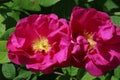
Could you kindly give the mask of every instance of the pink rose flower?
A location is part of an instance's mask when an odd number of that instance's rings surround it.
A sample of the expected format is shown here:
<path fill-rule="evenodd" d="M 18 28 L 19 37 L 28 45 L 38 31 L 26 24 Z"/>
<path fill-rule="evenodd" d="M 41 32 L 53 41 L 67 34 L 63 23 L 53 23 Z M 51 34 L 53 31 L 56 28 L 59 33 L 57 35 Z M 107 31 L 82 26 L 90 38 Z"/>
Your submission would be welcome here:
<path fill-rule="evenodd" d="M 110 18 L 106 13 L 98 11 L 92 8 L 90 9 L 86 9 L 78 7 L 75 7 L 72 12 L 70 20 L 70 26 L 72 29 L 72 33 L 73 41 L 72 39 L 73 46 L 72 55 L 72 59 L 71 64 L 76 67 L 80 68 L 84 68 L 85 67 L 86 69 L 91 75 L 98 76 L 102 75 L 109 70 L 112 70 L 117 67 L 120 63 L 120 28 L 119 28 L 113 24 L 112 23 L 110 20 Z"/>
<path fill-rule="evenodd" d="M 8 53 L 9 59 L 16 64 L 20 65 L 25 64 L 27 68 L 33 71 L 41 71 L 44 73 L 48 73 L 52 72 L 54 67 L 63 67 L 69 65 L 69 62 L 67 61 L 70 57 L 70 53 L 69 55 L 68 53 L 70 42 L 70 37 L 69 28 L 66 20 L 64 19 L 58 19 L 58 17 L 54 14 L 44 15 L 42 14 L 40 15 L 35 14 L 28 17 L 22 19 L 17 23 L 16 28 L 12 35 L 10 37 L 8 41 L 7 46 L 9 52 Z"/>

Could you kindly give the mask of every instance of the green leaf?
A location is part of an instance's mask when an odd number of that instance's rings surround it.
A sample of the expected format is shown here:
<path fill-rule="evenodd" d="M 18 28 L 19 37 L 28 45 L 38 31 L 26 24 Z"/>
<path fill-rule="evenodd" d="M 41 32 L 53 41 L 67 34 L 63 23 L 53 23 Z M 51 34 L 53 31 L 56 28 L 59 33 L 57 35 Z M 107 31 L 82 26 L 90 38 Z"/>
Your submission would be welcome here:
<path fill-rule="evenodd" d="M 0 25 L 6 19 L 0 14 Z M 1 13 L 1 12 L 0 12 Z"/>
<path fill-rule="evenodd" d="M 105 80 L 111 80 L 112 77 L 114 73 L 113 70 L 112 71 L 108 71 L 105 75 Z"/>
<path fill-rule="evenodd" d="M 38 0 L 40 5 L 46 7 L 52 6 L 53 5 L 60 1 L 61 0 Z"/>
<path fill-rule="evenodd" d="M 5 25 L 0 23 L 0 37 L 4 34 L 5 30 Z"/>
<path fill-rule="evenodd" d="M 6 45 L 7 41 L 0 41 L 0 52 L 7 52 L 7 50 Z"/>
<path fill-rule="evenodd" d="M 71 66 L 63 68 L 62 69 L 63 73 L 68 74 L 71 76 L 73 76 L 77 75 L 77 73 L 79 69 L 75 67 Z"/>
<path fill-rule="evenodd" d="M 78 71 L 76 76 L 78 80 L 80 79 L 85 75 L 86 71 L 85 69 L 80 68 Z"/>
<path fill-rule="evenodd" d="M 11 27 L 13 28 L 10 28 L 6 31 L 5 32 L 0 39 L 3 40 L 8 40 L 9 37 L 15 29 L 15 27 Z"/>
<path fill-rule="evenodd" d="M 118 66 L 114 71 L 114 75 L 115 77 L 120 79 L 120 66 Z"/>
<path fill-rule="evenodd" d="M 16 74 L 16 70 L 14 65 L 9 63 L 10 64 L 3 64 L 2 67 L 2 72 L 5 78 L 9 79 L 13 79 L 14 78 Z"/>
<path fill-rule="evenodd" d="M 33 80 L 37 80 L 37 76 L 35 76 L 31 79 Z"/>
<path fill-rule="evenodd" d="M 116 8 L 120 8 L 111 0 L 107 0 L 104 5 L 106 6 L 106 7 L 109 11 Z"/>
<path fill-rule="evenodd" d="M 11 61 L 9 59 L 8 57 L 8 54 L 6 46 L 7 41 L 0 41 L 0 64 L 6 63 Z"/>
<path fill-rule="evenodd" d="M 105 80 L 105 76 L 103 75 L 104 76 L 100 76 L 99 79 L 101 80 Z"/>
<path fill-rule="evenodd" d="M 79 0 L 74 0 L 76 5 L 79 5 Z"/>
<path fill-rule="evenodd" d="M 120 27 L 120 17 L 118 16 L 111 16 L 111 18 L 112 22 Z"/>
<path fill-rule="evenodd" d="M 10 8 L 11 9 L 12 9 L 14 4 L 12 3 L 14 2 L 10 1 L 6 3 L 3 4 L 6 6 Z"/>
<path fill-rule="evenodd" d="M 113 76 L 112 76 L 111 80 L 119 80 L 119 79 Z"/>
<path fill-rule="evenodd" d="M 82 78 L 81 80 L 89 80 L 87 79 L 92 80 L 96 78 L 96 77 L 93 76 L 88 73 L 86 73 Z"/>
<path fill-rule="evenodd" d="M 18 7 L 24 9 L 34 11 L 40 11 L 41 9 L 40 5 L 39 4 L 38 0 L 28 0 L 30 1 L 26 0 L 13 0 L 14 2 L 14 7 Z"/>
<path fill-rule="evenodd" d="M 17 21 L 19 20 L 19 17 L 20 13 L 15 11 L 10 11 L 12 12 L 8 12 L 7 15 L 11 17 Z"/>
<path fill-rule="evenodd" d="M 30 80 L 31 76 L 33 73 L 30 71 L 22 70 L 22 68 L 19 72 L 18 76 L 13 79 L 14 80 L 23 80 L 21 79 L 26 80 Z"/>
<path fill-rule="evenodd" d="M 5 24 L 3 24 L 4 18 L 1 14 L 0 16 L 0 37 L 4 34 L 5 30 Z"/>
<path fill-rule="evenodd" d="M 0 64 L 6 63 L 11 61 L 9 59 L 8 56 L 8 52 L 0 52 Z"/>

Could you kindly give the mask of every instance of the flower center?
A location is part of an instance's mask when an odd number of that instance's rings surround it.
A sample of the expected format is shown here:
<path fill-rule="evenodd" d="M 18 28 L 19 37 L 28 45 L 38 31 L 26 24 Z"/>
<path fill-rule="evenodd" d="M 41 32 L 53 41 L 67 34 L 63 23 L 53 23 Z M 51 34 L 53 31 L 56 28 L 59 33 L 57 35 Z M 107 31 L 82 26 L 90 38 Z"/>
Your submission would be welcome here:
<path fill-rule="evenodd" d="M 86 32 L 85 31 L 84 35 L 87 39 L 87 41 L 88 41 L 90 45 L 88 49 L 88 51 L 92 49 L 95 45 L 96 43 L 92 38 L 92 33 Z"/>
<path fill-rule="evenodd" d="M 48 52 L 50 50 L 51 46 L 48 42 L 48 39 L 44 37 L 41 38 L 34 41 L 32 47 L 35 52 L 39 51 L 44 52 Z"/>

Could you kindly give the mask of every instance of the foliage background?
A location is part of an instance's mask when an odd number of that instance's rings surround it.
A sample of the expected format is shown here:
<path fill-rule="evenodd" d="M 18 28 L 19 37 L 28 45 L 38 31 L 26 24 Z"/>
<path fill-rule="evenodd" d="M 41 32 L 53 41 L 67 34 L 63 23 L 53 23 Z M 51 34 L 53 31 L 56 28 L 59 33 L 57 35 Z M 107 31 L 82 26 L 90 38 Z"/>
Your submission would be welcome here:
<path fill-rule="evenodd" d="M 65 18 L 69 20 L 72 9 L 74 6 L 78 6 L 86 8 L 96 8 L 96 9 L 107 13 L 110 15 L 111 19 L 116 25 L 120 26 L 120 0 L 0 0 L 0 80 L 120 80 L 120 67 L 118 67 L 114 70 L 108 72 L 104 75 L 99 77 L 92 76 L 83 69 L 79 69 L 71 66 L 60 69 L 61 68 L 56 68 L 54 73 L 48 74 L 47 75 L 43 74 L 40 72 L 35 73 L 30 71 L 26 69 L 24 65 L 20 66 L 14 64 L 10 62 L 7 56 L 8 53 L 6 47 L 6 43 L 8 38 L 10 34 L 14 31 L 16 23 L 22 18 L 23 18 L 32 14 L 45 14 L 54 13 L 61 17 Z"/>

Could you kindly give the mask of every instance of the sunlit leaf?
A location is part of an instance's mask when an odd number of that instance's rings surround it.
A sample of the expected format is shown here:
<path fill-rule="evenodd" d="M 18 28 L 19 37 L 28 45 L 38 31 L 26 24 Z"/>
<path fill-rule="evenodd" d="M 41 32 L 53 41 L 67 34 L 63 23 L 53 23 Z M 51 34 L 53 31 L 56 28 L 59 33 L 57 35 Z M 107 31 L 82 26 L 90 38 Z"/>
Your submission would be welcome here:
<path fill-rule="evenodd" d="M 111 80 L 119 80 L 119 79 L 113 76 L 112 76 Z"/>
<path fill-rule="evenodd" d="M 41 9 L 40 4 L 39 6 L 38 0 L 28 0 L 30 1 L 26 0 L 13 0 L 14 2 L 14 6 L 18 6 L 20 8 L 33 11 L 40 11 Z"/>
<path fill-rule="evenodd" d="M 4 34 L 5 30 L 5 25 L 4 25 L 0 23 L 0 37 Z"/>
<path fill-rule="evenodd" d="M 5 63 L 10 62 L 8 56 L 7 48 L 6 47 L 6 42 L 8 41 L 0 41 L 0 64 L 1 64 Z"/>
<path fill-rule="evenodd" d="M 92 80 L 96 78 L 96 77 L 91 75 L 88 73 L 86 73 L 82 78 L 81 80 L 89 80 L 87 79 Z"/>
<path fill-rule="evenodd" d="M 0 52 L 0 64 L 6 63 L 11 61 L 9 59 L 8 56 L 8 52 Z"/>
<path fill-rule="evenodd" d="M 62 71 L 66 74 L 70 74 L 68 75 L 73 76 L 77 75 L 79 68 L 73 67 L 74 66 L 70 66 L 68 67 L 62 68 Z"/>
<path fill-rule="evenodd" d="M 53 5 L 60 1 L 61 0 L 38 0 L 40 5 L 46 7 L 52 6 Z"/>
<path fill-rule="evenodd" d="M 0 52 L 7 52 L 7 50 L 6 45 L 7 41 L 0 41 Z"/>
<path fill-rule="evenodd" d="M 114 71 L 114 73 L 115 77 L 120 79 L 120 66 L 118 66 Z"/>

